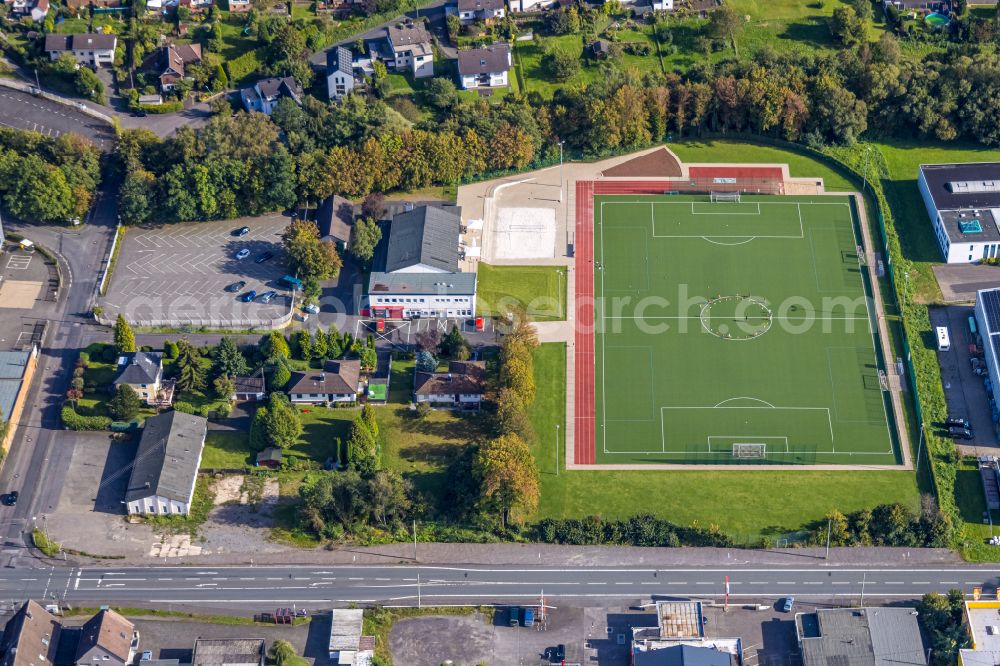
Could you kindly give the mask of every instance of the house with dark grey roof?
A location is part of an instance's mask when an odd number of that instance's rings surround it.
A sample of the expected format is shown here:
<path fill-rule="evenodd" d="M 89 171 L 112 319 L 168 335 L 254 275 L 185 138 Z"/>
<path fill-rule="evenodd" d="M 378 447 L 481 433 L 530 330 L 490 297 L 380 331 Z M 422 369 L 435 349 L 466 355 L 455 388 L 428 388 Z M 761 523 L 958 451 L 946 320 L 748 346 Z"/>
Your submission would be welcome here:
<path fill-rule="evenodd" d="M 187 515 L 190 509 L 207 430 L 207 422 L 205 418 L 176 411 L 170 411 L 146 419 L 125 497 L 128 514 L 174 515 Z"/>
<path fill-rule="evenodd" d="M 462 23 L 472 23 L 478 21 L 490 22 L 497 19 L 503 18 L 506 9 L 505 0 L 457 0 L 457 5 L 456 9 L 459 18 Z"/>
<path fill-rule="evenodd" d="M 316 210 L 315 219 L 322 240 L 330 240 L 342 247 L 346 247 L 350 240 L 355 214 L 356 207 L 351 201 L 338 195 L 332 195 L 323 201 Z"/>
<path fill-rule="evenodd" d="M 971 263 L 987 259 L 1000 259 L 1000 162 L 985 163 L 933 164 L 920 165 L 918 175 L 918 187 L 931 220 L 936 238 L 947 263 Z"/>
<path fill-rule="evenodd" d="M 414 22 L 408 19 L 397 23 L 391 24 L 386 28 L 385 39 L 391 58 L 386 59 L 385 63 L 389 68 L 401 72 L 409 73 L 416 78 L 421 78 L 433 76 L 433 55 L 432 40 L 430 34 L 422 22 Z M 380 46 L 373 51 L 373 55 L 384 52 Z"/>
<path fill-rule="evenodd" d="M 246 376 L 237 376 L 233 377 L 233 381 L 235 390 L 231 400 L 236 401 L 255 401 L 262 400 L 266 394 L 266 386 L 263 368 L 257 374 Z"/>
<path fill-rule="evenodd" d="M 259 112 L 270 116 L 280 100 L 287 97 L 300 106 L 303 92 L 293 77 L 274 77 L 257 81 L 254 85 L 240 90 L 240 98 L 246 110 Z"/>
<path fill-rule="evenodd" d="M 5 625 L 2 642 L 0 640 L 0 666 L 48 666 L 54 663 L 58 647 L 62 627 L 57 619 L 36 602 L 28 600 L 18 610 Z"/>
<path fill-rule="evenodd" d="M 173 382 L 164 380 L 162 366 L 162 353 L 140 351 L 121 354 L 117 361 L 117 373 L 112 385 L 116 391 L 121 384 L 129 385 L 148 405 L 167 406 L 171 404 L 173 395 Z"/>
<path fill-rule="evenodd" d="M 498 43 L 486 47 L 457 52 L 458 66 L 459 86 L 463 89 L 508 87 L 508 75 L 511 64 L 511 54 L 509 45 L 505 43 Z"/>
<path fill-rule="evenodd" d="M 458 408 L 479 408 L 486 391 L 486 378 L 485 363 L 481 361 L 451 361 L 446 372 L 426 372 L 416 371 L 414 379 L 414 400 L 438 406 L 446 406 Z"/>
<path fill-rule="evenodd" d="M 135 655 L 139 639 L 134 624 L 112 609 L 103 609 L 84 624 L 81 630 L 75 658 L 75 666 L 125 666 L 131 663 Z"/>
<path fill-rule="evenodd" d="M 803 666 L 927 666 L 927 651 L 918 623 L 915 608 L 877 607 L 871 608 L 820 609 L 815 612 L 796 614 L 796 628 Z"/>
<path fill-rule="evenodd" d="M 338 101 L 353 91 L 355 85 L 353 59 L 352 52 L 347 48 L 340 46 L 327 50 L 327 60 L 326 73 L 328 94 L 330 101 Z"/>
<path fill-rule="evenodd" d="M 66 35 L 54 34 L 48 34 L 45 39 L 44 50 L 53 62 L 65 53 L 71 54 L 78 64 L 96 68 L 103 65 L 111 66 L 114 62 L 115 50 L 117 46 L 117 36 L 113 34 L 87 33 Z"/>
<path fill-rule="evenodd" d="M 360 389 L 360 360 L 326 360 L 322 370 L 314 370 L 293 373 L 287 389 L 290 401 L 294 403 L 322 404 L 329 403 L 344 403 L 356 401 Z"/>

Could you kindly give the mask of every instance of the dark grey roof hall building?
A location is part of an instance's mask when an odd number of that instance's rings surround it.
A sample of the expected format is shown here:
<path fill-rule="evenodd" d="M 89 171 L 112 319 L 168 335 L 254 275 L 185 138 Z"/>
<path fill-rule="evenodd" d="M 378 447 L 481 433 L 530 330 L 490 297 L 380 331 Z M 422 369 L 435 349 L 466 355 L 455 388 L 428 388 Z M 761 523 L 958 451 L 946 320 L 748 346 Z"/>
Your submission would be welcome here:
<path fill-rule="evenodd" d="M 176 411 L 169 411 L 146 419 L 125 497 L 128 514 L 173 515 L 187 515 L 190 510 L 207 430 L 207 422 L 205 418 Z"/>

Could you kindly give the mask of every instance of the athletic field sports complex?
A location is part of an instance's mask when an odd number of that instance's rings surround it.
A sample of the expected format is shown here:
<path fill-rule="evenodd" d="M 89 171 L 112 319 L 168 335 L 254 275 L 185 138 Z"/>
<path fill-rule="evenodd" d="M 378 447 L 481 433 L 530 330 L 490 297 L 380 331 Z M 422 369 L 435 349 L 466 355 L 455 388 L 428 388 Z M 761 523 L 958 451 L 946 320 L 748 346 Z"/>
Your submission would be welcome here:
<path fill-rule="evenodd" d="M 592 299 L 593 329 L 577 335 L 577 373 L 576 464 L 617 465 L 649 464 L 898 466 L 903 462 L 868 275 L 868 258 L 853 196 L 795 196 L 726 191 L 690 193 L 651 188 L 609 188 L 607 183 L 577 182 L 577 295 L 582 327 L 590 320 L 587 300 Z"/>

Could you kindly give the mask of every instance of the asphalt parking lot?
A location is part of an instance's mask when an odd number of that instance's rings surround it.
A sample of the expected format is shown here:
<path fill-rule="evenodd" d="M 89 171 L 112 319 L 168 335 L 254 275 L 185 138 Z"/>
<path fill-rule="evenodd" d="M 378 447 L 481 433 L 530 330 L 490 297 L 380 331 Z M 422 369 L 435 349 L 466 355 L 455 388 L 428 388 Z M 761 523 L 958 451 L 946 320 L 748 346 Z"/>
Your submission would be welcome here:
<path fill-rule="evenodd" d="M 577 608 L 560 603 L 550 610 L 547 623 L 530 628 L 508 626 L 509 612 L 507 607 L 499 607 L 491 624 L 483 614 L 421 617 L 398 621 L 389 634 L 389 645 L 396 663 L 405 663 L 411 666 L 436 666 L 450 659 L 459 664 L 483 663 L 528 666 L 558 663 L 553 660 L 552 648 L 560 644 L 565 647 L 565 664 L 600 664 L 604 666 L 628 666 L 631 662 L 630 648 L 633 628 L 657 626 L 654 608 L 633 606 Z M 817 604 L 797 602 L 792 614 L 777 610 L 781 599 L 759 599 L 761 606 L 732 604 L 728 608 L 707 604 L 702 609 L 706 622 L 704 635 L 708 638 L 741 638 L 745 657 L 758 666 L 798 666 L 800 662 L 794 619 L 795 613 L 815 611 Z M 453 636 L 462 636 L 462 641 L 455 641 Z"/>
<path fill-rule="evenodd" d="M 275 214 L 261 217 L 219 222 L 187 223 L 148 229 L 130 229 L 125 237 L 107 295 L 101 303 L 112 318 L 121 312 L 132 322 L 162 321 L 158 325 L 253 326 L 256 322 L 278 318 L 289 311 L 291 292 L 277 285 L 275 281 L 287 272 L 281 248 L 281 235 L 289 219 Z M 239 297 L 250 290 L 255 290 L 258 295 L 269 290 L 278 291 L 278 296 L 267 305 L 258 301 L 243 303 Z M 226 286 L 239 281 L 247 282 L 238 293 L 225 292 Z M 242 237 L 233 237 L 232 232 L 244 225 L 250 227 L 250 233 Z M 265 251 L 275 255 L 266 263 L 256 263 L 254 259 Z M 234 255 L 243 248 L 250 251 L 249 257 L 238 261 Z"/>
<path fill-rule="evenodd" d="M 947 326 L 951 340 L 951 350 L 947 352 L 937 352 L 949 416 L 967 419 L 972 424 L 973 440 L 955 440 L 961 446 L 994 447 L 990 450 L 970 453 L 995 455 L 998 441 L 984 384 L 984 377 L 973 374 L 969 345 L 975 342 L 968 325 L 968 320 L 973 314 L 973 307 L 954 305 L 930 309 L 931 326 Z M 945 427 L 934 424 L 939 433 L 947 435 Z"/>
<path fill-rule="evenodd" d="M 114 142 L 114 131 L 110 125 L 75 111 L 71 108 L 30 94 L 4 88 L 0 90 L 0 125 L 17 129 L 37 131 L 48 136 L 56 137 L 65 133 L 77 133 L 95 142 L 104 150 L 110 150 Z"/>

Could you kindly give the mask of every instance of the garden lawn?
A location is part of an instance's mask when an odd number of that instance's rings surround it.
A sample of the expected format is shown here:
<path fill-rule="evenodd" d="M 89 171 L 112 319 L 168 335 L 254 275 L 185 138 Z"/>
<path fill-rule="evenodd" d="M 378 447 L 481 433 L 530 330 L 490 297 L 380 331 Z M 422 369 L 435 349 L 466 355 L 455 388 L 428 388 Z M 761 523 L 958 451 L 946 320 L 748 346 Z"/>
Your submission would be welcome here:
<path fill-rule="evenodd" d="M 201 462 L 201 468 L 222 469 L 233 469 L 251 466 L 255 465 L 255 454 L 249 449 L 248 434 L 242 431 L 224 431 L 208 430 Z"/>
<path fill-rule="evenodd" d="M 556 424 L 565 431 L 565 345 L 549 343 L 540 346 L 535 355 L 536 401 L 528 411 L 537 436 L 532 448 L 540 471 L 541 501 L 533 520 L 598 515 L 605 518 L 622 518 L 646 511 L 683 525 L 717 525 L 740 543 L 754 543 L 763 535 L 774 538 L 820 522 L 831 509 L 846 513 L 882 503 L 901 502 L 916 511 L 920 504 L 914 474 L 906 471 L 847 472 L 703 471 L 565 471 L 565 441 L 560 441 L 560 473 L 554 474 Z"/>
<path fill-rule="evenodd" d="M 221 21 L 224 46 L 220 54 L 224 60 L 232 60 L 252 50 L 258 46 L 254 37 L 243 35 L 246 20 L 243 16 L 236 14 L 231 14 Z"/>
<path fill-rule="evenodd" d="M 556 82 L 544 66 L 542 50 L 534 42 L 514 42 L 514 58 L 520 64 L 525 80 L 526 92 L 536 92 L 550 99 L 558 88 L 591 83 L 600 79 L 600 70 L 597 66 L 588 67 L 585 63 L 578 73 L 565 82 Z M 581 34 L 545 38 L 553 48 L 577 55 L 584 61 L 582 53 L 584 46 Z"/>
<path fill-rule="evenodd" d="M 477 315 L 491 316 L 505 311 L 504 305 L 512 301 L 516 302 L 536 321 L 564 320 L 566 316 L 566 267 L 554 266 L 496 266 L 480 262 L 478 269 Z"/>
<path fill-rule="evenodd" d="M 462 414 L 445 410 L 435 410 L 422 418 L 408 408 L 412 395 L 414 361 L 394 361 L 390 384 L 389 404 L 375 406 L 383 446 L 382 457 L 384 467 L 398 471 L 435 502 L 443 499 L 446 482 L 445 469 L 467 444 L 483 436 L 483 416 L 479 413 Z M 346 444 L 352 423 L 359 413 L 359 409 L 328 409 L 323 407 L 301 406 L 301 415 L 304 426 L 303 443 L 293 449 L 334 456 L 336 448 L 335 443 L 337 438 Z M 324 461 L 326 456 L 319 458 L 313 455 L 314 460 Z"/>

